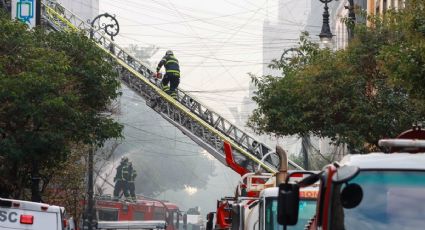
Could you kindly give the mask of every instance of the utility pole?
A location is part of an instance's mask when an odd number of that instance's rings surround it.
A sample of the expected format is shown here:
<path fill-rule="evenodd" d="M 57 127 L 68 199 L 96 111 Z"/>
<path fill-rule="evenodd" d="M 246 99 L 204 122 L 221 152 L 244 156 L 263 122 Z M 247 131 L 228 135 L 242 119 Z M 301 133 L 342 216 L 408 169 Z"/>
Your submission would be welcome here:
<path fill-rule="evenodd" d="M 305 135 L 301 137 L 301 153 L 303 157 L 303 168 L 306 170 L 310 169 L 309 168 L 309 161 L 308 154 L 310 143 L 310 137 L 307 135 Z"/>
<path fill-rule="evenodd" d="M 38 163 L 36 160 L 32 162 L 31 182 L 31 201 L 35 202 L 39 202 L 43 201 L 41 199 L 39 186 L 40 180 Z"/>
<path fill-rule="evenodd" d="M 87 210 L 86 217 L 87 215 L 88 230 L 93 230 L 93 209 L 94 203 L 93 201 L 94 193 L 93 189 L 94 185 L 93 180 L 94 160 L 94 153 L 95 149 L 94 146 L 89 150 L 88 161 L 88 197 Z"/>
<path fill-rule="evenodd" d="M 113 37 L 117 35 L 119 31 L 119 26 L 118 22 L 115 17 L 107 13 L 105 13 L 97 16 L 91 21 L 90 26 L 91 24 L 90 33 L 90 39 L 94 39 L 96 30 L 104 30 L 106 34 L 110 35 L 113 41 Z M 94 190 L 93 192 L 94 184 L 93 176 L 94 168 L 94 161 L 95 145 L 93 145 L 89 152 L 88 161 L 88 200 L 86 212 L 88 230 L 93 230 L 93 221 L 94 199 Z M 105 19 L 109 19 L 109 23 L 100 23 L 101 19 Z M 97 27 L 95 24 L 97 21 Z"/>
<path fill-rule="evenodd" d="M 36 26 L 40 26 L 41 24 L 41 0 L 37 0 L 35 1 L 36 3 L 36 7 L 35 5 L 36 11 Z"/>

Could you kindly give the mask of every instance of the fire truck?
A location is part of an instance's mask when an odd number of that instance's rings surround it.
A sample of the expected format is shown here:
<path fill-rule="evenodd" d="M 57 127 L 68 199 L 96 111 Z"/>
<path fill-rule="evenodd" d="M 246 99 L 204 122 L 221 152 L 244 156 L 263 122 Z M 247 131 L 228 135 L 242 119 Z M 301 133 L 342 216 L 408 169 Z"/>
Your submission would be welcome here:
<path fill-rule="evenodd" d="M 216 212 L 212 212 L 207 215 L 207 230 L 218 229 L 246 230 L 260 229 L 269 230 L 283 228 L 277 221 L 278 187 L 275 185 L 281 183 L 285 180 L 296 182 L 313 173 L 305 171 L 288 171 L 288 165 L 285 151 L 278 146 L 276 152 L 277 152 L 281 160 L 279 172 L 275 175 L 270 173 L 258 172 L 255 173 L 243 172 L 235 193 L 235 196 L 223 198 L 217 202 L 217 208 Z M 313 217 L 316 207 L 316 198 L 318 194 L 318 184 L 313 184 L 300 190 L 301 202 L 300 221 L 299 226 L 303 226 L 302 220 L 305 223 Z M 241 166 L 236 164 L 232 158 L 231 150 L 229 146 L 225 146 L 226 152 L 226 160 L 229 166 L 237 172 L 241 172 Z"/>
<path fill-rule="evenodd" d="M 111 196 L 100 196 L 95 199 L 95 212 L 97 223 L 97 229 L 158 229 L 175 230 L 179 229 L 179 220 L 181 216 L 180 211 L 177 205 L 173 203 L 154 199 L 138 195 L 136 201 L 137 202 L 129 202 L 122 200 L 117 201 L 112 199 Z"/>
<path fill-rule="evenodd" d="M 316 181 L 320 181 L 316 215 L 306 224 L 306 229 L 338 229 L 372 229 L 376 230 L 409 229 L 423 229 L 425 221 L 425 131 L 419 127 L 415 127 L 403 133 L 394 139 L 384 139 L 379 141 L 379 145 L 387 151 L 360 155 L 348 155 L 339 163 L 334 163 L 325 167 L 323 171 L 308 177 L 299 182 L 282 184 L 279 188 L 279 212 L 278 219 L 281 224 L 288 225 L 295 225 L 299 219 L 298 212 L 299 206 L 299 189 Z"/>

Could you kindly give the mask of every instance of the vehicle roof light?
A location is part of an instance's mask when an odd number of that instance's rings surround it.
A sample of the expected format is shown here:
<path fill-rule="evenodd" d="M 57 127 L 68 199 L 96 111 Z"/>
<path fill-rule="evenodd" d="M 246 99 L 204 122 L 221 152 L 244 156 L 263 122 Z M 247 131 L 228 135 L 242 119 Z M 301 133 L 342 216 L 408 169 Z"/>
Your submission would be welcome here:
<path fill-rule="evenodd" d="M 47 211 L 48 210 L 48 206 L 41 206 L 41 210 L 43 211 Z"/>
<path fill-rule="evenodd" d="M 21 215 L 20 218 L 20 223 L 23 224 L 33 224 L 34 218 L 32 215 Z"/>
<path fill-rule="evenodd" d="M 379 139 L 378 145 L 382 147 L 413 147 L 424 148 L 425 146 L 425 140 L 411 139 L 381 139 L 380 141 Z"/>
<path fill-rule="evenodd" d="M 20 203 L 12 203 L 12 206 L 18 208 L 16 207 L 20 207 Z"/>
<path fill-rule="evenodd" d="M 0 207 L 11 207 L 12 206 L 12 202 L 8 200 L 6 200 L 0 199 Z"/>

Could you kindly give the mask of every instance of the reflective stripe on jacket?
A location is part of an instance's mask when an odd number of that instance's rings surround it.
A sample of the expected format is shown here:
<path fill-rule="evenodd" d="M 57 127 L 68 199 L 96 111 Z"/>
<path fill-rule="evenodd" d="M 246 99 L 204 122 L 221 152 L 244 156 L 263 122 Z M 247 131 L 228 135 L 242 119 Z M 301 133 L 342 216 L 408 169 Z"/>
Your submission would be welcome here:
<path fill-rule="evenodd" d="M 117 167 L 117 171 L 115 179 L 118 180 L 127 180 L 129 172 L 128 171 L 128 166 L 125 164 L 121 164 Z"/>
<path fill-rule="evenodd" d="M 128 166 L 126 165 L 125 164 L 122 168 L 122 180 L 127 180 L 129 173 Z"/>
<path fill-rule="evenodd" d="M 137 173 L 136 170 L 133 169 L 132 173 L 130 174 L 128 182 L 134 182 L 136 177 L 137 177 Z"/>

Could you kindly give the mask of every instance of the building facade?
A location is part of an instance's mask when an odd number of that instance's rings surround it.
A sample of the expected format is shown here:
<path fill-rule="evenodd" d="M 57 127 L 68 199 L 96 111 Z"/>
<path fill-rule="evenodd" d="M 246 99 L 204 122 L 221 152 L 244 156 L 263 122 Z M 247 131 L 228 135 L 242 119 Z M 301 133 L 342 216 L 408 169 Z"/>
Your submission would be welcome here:
<path fill-rule="evenodd" d="M 334 49 L 341 49 L 345 48 L 348 43 L 348 38 L 347 27 L 343 19 L 348 17 L 349 12 L 346 7 L 348 5 L 348 1 L 346 0 L 340 2 L 335 15 L 331 20 L 334 22 L 332 30 L 335 36 L 334 39 Z M 391 9 L 396 10 L 405 7 L 405 0 L 354 0 L 354 4 L 357 11 L 362 10 L 366 11 L 368 15 L 383 15 L 387 10 Z M 356 24 L 363 23 L 370 23 L 359 17 L 356 17 Z"/>
<path fill-rule="evenodd" d="M 334 48 L 337 49 L 342 49 L 346 47 L 348 43 L 349 38 L 348 37 L 348 29 L 344 19 L 348 18 L 349 11 L 346 7 L 350 6 L 349 5 L 348 1 L 345 0 L 340 2 L 336 10 L 336 12 L 333 18 L 331 19 L 334 23 L 334 28 L 332 28 L 333 33 L 335 34 L 334 41 Z M 368 0 L 353 0 L 355 10 L 367 10 L 368 4 Z M 357 24 L 361 23 L 365 23 L 364 19 L 361 18 L 357 16 L 356 19 L 355 23 Z"/>
<path fill-rule="evenodd" d="M 396 10 L 400 8 L 404 8 L 405 2 L 405 0 L 368 0 L 367 6 L 367 10 L 368 14 L 372 15 L 377 14 L 384 14 L 386 10 L 390 9 L 394 9 Z"/>

